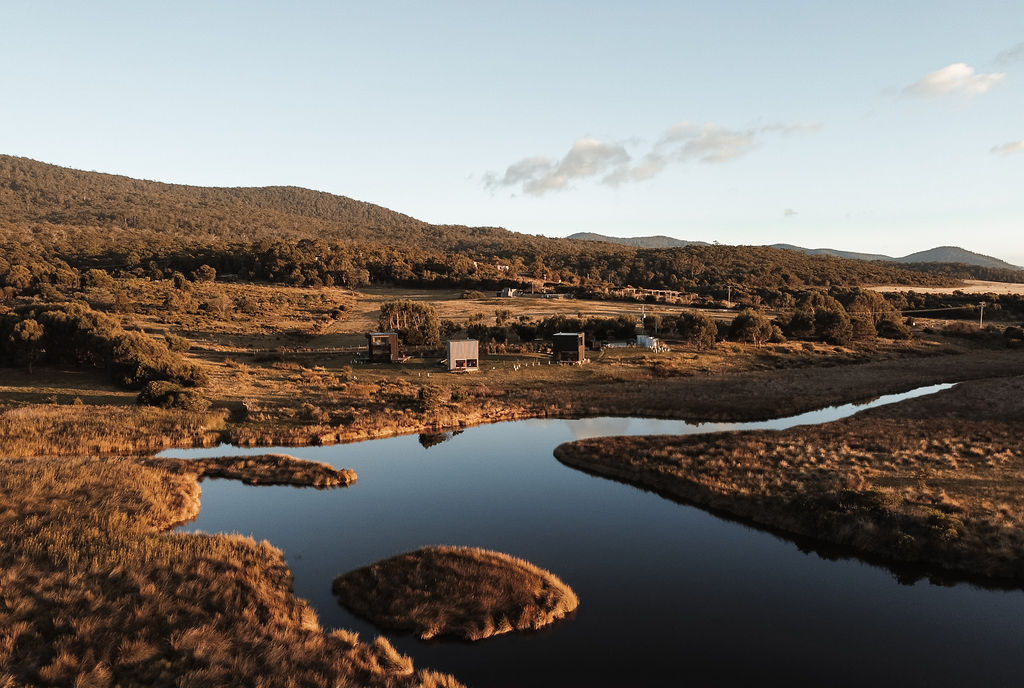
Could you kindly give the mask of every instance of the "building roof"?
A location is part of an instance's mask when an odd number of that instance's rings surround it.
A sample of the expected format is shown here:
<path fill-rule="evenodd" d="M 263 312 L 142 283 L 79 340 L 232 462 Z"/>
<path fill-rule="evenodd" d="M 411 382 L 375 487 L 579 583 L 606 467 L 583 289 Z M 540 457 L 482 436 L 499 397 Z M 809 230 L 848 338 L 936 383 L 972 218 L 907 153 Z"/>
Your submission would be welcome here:
<path fill-rule="evenodd" d="M 583 335 L 583 332 L 558 332 L 560 333 L 556 333 L 552 336 L 579 336 Z"/>
<path fill-rule="evenodd" d="M 478 343 L 480 340 L 465 338 L 467 339 L 457 339 L 447 340 L 449 344 L 454 343 Z"/>
<path fill-rule="evenodd" d="M 382 336 L 397 335 L 397 333 L 395 332 L 370 332 L 372 333 L 367 333 L 367 336 Z"/>

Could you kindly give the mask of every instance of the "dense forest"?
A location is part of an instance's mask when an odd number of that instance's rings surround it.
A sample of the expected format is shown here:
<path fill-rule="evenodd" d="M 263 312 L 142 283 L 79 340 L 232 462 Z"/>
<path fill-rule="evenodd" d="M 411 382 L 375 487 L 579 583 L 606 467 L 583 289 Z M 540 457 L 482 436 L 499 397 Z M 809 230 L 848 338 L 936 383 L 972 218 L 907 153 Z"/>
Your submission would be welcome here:
<path fill-rule="evenodd" d="M 0 156 L 0 285 L 10 294 L 73 286 L 91 269 L 153 277 L 201 274 L 300 285 L 346 285 L 387 284 L 490 289 L 505 285 L 549 285 L 599 294 L 623 285 L 717 296 L 728 285 L 750 290 L 791 291 L 811 287 L 852 286 L 875 283 L 951 285 L 960 277 L 1024 280 L 1024 273 L 1006 274 L 973 266 L 937 264 L 906 266 L 809 255 L 770 247 L 709 245 L 656 249 L 525 235 L 498 228 L 432 225 L 382 207 L 339 196 L 293 187 L 241 188 L 206 188 L 137 180 L 115 175 L 78 171 L 11 156 Z"/>

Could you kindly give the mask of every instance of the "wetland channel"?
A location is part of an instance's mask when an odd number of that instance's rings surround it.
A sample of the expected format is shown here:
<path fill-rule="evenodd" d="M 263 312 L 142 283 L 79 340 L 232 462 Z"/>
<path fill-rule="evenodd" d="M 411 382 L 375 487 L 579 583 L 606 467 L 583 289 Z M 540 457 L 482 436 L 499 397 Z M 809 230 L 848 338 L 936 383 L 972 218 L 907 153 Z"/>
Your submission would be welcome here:
<path fill-rule="evenodd" d="M 413 435 L 324 447 L 172 450 L 160 455 L 185 458 L 281 452 L 357 471 L 356 485 L 328 491 L 284 486 L 250 486 L 231 480 L 204 480 L 200 515 L 181 530 L 248 534 L 282 548 L 293 573 L 295 594 L 310 601 L 325 628 L 351 628 L 368 640 L 382 632 L 339 606 L 331 591 L 332 580 L 340 573 L 425 545 L 444 544 L 484 547 L 520 557 L 555 573 L 576 591 L 581 604 L 573 616 L 536 633 L 506 635 L 478 642 L 420 641 L 407 634 L 384 634 L 419 667 L 450 672 L 469 686 L 643 686 L 789 684 L 868 685 L 1018 685 L 1024 662 L 1024 592 L 898 577 L 889 569 L 780 536 L 624 484 L 583 473 L 559 463 L 551 454 L 559 443 L 596 436 L 700 433 L 727 430 L 776 429 L 835 420 L 864 409 L 951 387 L 939 385 L 767 422 L 699 424 L 642 418 L 534 419 L 471 427 L 434 445 Z"/>

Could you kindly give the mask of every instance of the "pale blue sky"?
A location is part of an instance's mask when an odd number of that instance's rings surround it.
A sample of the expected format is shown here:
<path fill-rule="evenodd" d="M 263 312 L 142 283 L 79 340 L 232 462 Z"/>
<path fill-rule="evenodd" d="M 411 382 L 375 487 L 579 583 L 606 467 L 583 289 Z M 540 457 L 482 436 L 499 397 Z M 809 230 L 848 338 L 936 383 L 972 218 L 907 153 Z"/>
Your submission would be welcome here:
<path fill-rule="evenodd" d="M 433 222 L 491 225 L 556 236 L 583 230 L 622 235 L 660 234 L 725 243 L 791 243 L 901 255 L 937 245 L 955 244 L 1024 265 L 1024 2 L 657 2 L 499 3 L 33 2 L 0 0 L 0 151 L 79 168 L 174 182 L 221 186 L 300 185 L 370 201 Z"/>

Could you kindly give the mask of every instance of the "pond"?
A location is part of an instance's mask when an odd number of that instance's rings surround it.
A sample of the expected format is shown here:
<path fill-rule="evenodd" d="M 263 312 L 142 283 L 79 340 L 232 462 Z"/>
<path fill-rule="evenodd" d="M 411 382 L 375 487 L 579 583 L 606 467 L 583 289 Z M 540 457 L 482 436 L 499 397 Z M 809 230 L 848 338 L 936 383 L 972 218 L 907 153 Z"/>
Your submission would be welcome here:
<path fill-rule="evenodd" d="M 574 616 L 538 633 L 506 635 L 479 642 L 420 641 L 408 635 L 385 634 L 419 666 L 452 673 L 469 686 L 622 686 L 745 685 L 753 683 L 959 685 L 1017 685 L 1024 665 L 1024 592 L 985 589 L 969 584 L 900 583 L 891 571 L 853 558 L 827 558 L 783 538 L 629 486 L 573 470 L 553 459 L 552 450 L 562 442 L 585 437 L 774 428 L 834 420 L 864 408 L 950 387 L 944 385 L 764 423 L 690 425 L 682 422 L 631 418 L 537 419 L 472 427 L 459 434 L 419 438 L 414 435 L 337 446 L 273 450 L 354 469 L 360 478 L 353 487 L 324 491 L 287 487 L 253 487 L 227 480 L 204 481 L 201 514 L 185 531 L 234 532 L 268 540 L 283 550 L 295 578 L 295 593 L 313 604 L 325 628 L 352 628 L 368 641 L 381 632 L 338 605 L 330 591 L 335 575 L 398 553 L 431 544 L 478 546 L 512 554 L 554 572 L 577 592 L 581 604 Z M 226 447 L 164 452 L 165 456 L 193 457 L 266 452 Z"/>

